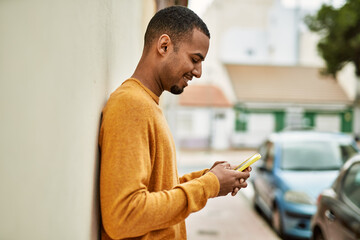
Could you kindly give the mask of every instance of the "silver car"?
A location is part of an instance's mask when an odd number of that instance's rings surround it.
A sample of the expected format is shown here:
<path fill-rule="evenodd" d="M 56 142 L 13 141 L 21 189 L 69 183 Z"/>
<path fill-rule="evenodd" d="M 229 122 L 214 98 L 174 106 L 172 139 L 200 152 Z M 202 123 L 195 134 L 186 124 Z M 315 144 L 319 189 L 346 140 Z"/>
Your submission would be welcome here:
<path fill-rule="evenodd" d="M 356 240 L 360 239 L 360 155 L 356 155 L 345 163 L 338 176 L 331 188 L 325 190 L 319 195 L 317 205 L 318 206 L 317 211 L 311 222 L 312 235 L 312 239 L 317 240 L 322 240 L 324 239 L 329 240 L 333 239 L 336 240 L 341 239 L 352 240 Z"/>

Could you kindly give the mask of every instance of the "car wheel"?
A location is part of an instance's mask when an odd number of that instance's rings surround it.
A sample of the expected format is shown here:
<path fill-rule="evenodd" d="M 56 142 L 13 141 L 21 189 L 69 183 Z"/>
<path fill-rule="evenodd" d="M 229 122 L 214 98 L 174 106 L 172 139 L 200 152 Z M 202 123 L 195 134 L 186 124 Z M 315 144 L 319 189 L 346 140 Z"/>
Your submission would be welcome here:
<path fill-rule="evenodd" d="M 313 240 L 325 240 L 325 239 L 321 231 L 319 230 L 318 230 L 314 232 Z"/>
<path fill-rule="evenodd" d="M 282 224 L 280 212 L 277 206 L 275 205 L 273 210 L 272 217 L 272 225 L 277 234 L 281 237 L 283 236 L 283 233 Z"/>

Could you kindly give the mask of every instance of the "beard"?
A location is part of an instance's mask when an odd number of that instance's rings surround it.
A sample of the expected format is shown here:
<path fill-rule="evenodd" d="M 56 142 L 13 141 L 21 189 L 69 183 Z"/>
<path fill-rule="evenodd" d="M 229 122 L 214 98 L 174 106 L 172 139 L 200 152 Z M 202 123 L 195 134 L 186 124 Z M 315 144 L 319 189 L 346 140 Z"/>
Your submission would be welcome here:
<path fill-rule="evenodd" d="M 178 95 L 182 93 L 184 89 L 185 88 L 180 88 L 180 87 L 176 85 L 172 85 L 174 86 L 171 86 L 170 91 L 172 94 Z"/>

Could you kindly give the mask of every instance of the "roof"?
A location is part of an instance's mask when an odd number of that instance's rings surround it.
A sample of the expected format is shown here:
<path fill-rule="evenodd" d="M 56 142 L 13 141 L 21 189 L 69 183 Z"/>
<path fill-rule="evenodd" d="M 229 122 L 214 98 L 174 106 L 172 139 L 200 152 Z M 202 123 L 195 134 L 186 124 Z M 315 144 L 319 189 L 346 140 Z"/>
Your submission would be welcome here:
<path fill-rule="evenodd" d="M 225 65 L 232 83 L 238 100 L 244 102 L 270 102 L 305 103 L 318 103 L 323 104 L 338 103 L 347 104 L 352 102 L 346 94 L 337 81 L 329 77 L 322 76 L 319 71 L 320 69 L 315 67 L 293 66 L 274 66 L 242 65 L 229 64 Z"/>
<path fill-rule="evenodd" d="M 184 106 L 191 106 L 212 107 L 231 107 L 232 105 L 226 97 L 223 92 L 219 87 L 212 85 L 191 85 L 184 89 L 184 92 L 180 96 L 179 101 L 179 105 Z"/>

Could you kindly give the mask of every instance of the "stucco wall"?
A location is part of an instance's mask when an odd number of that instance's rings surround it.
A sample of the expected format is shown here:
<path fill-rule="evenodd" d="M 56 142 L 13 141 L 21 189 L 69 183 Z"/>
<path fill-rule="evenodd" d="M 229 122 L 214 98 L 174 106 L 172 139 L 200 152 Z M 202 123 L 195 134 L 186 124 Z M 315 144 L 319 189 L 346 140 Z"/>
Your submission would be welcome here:
<path fill-rule="evenodd" d="M 107 0 L 61 0 L 56 1 L 36 0 L 2 0 L 0 4 L 0 151 L 0 239 L 53 239 L 98 239 L 99 225 L 98 190 L 99 160 L 97 142 L 101 111 L 110 93 L 127 77 L 131 75 L 141 54 L 144 17 L 144 12 L 153 11 L 145 1 Z"/>

